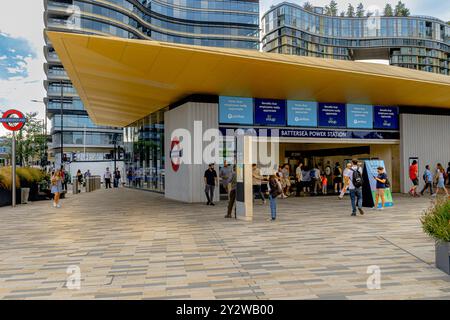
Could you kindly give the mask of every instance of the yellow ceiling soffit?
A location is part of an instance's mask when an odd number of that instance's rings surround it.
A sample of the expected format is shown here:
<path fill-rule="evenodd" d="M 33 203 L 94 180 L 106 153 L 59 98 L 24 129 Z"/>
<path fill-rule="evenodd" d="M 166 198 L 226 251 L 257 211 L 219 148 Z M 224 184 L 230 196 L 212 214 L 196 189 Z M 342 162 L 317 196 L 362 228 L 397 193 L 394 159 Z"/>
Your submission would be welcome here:
<path fill-rule="evenodd" d="M 98 125 L 125 126 L 157 110 L 165 107 L 191 94 L 206 94 L 346 103 L 450 108 L 450 77 L 448 76 L 384 65 L 267 53 L 247 50 L 191 46 L 158 42 L 56 32 L 47 32 L 73 84 L 80 96 L 92 120 Z"/>

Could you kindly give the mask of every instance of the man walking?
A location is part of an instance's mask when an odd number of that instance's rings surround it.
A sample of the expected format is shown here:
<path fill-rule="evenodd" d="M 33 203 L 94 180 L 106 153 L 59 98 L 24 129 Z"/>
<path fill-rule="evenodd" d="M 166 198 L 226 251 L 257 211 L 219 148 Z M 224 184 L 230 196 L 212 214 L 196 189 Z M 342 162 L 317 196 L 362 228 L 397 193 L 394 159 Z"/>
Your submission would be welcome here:
<path fill-rule="evenodd" d="M 120 170 L 117 168 L 114 173 L 114 188 L 118 188 L 119 186 L 120 181 L 121 177 Z"/>
<path fill-rule="evenodd" d="M 418 164 L 417 160 L 414 160 L 410 166 L 409 169 L 409 176 L 412 183 L 412 186 L 409 191 L 409 194 L 414 197 L 419 197 L 419 195 L 417 193 L 417 188 L 419 184 L 418 173 Z"/>
<path fill-rule="evenodd" d="M 317 195 L 319 190 L 323 189 L 322 188 L 322 186 L 320 177 L 321 173 L 319 168 L 318 170 L 318 165 L 314 165 L 313 169 L 311 171 L 311 178 L 312 184 L 314 191 L 314 195 Z"/>
<path fill-rule="evenodd" d="M 223 167 L 220 169 L 219 173 L 219 177 L 221 181 L 222 187 L 226 190 L 227 194 L 228 200 L 230 200 L 231 182 L 233 171 L 232 167 L 228 164 L 226 160 L 225 159 Z"/>
<path fill-rule="evenodd" d="M 361 215 L 364 215 L 364 212 L 362 208 L 362 187 L 363 183 L 362 174 L 362 169 L 358 165 L 358 160 L 352 160 L 352 167 L 347 172 L 344 177 L 350 193 L 350 197 L 352 208 L 352 216 L 356 216 L 357 208 Z"/>
<path fill-rule="evenodd" d="M 214 206 L 215 204 L 213 203 L 214 197 L 214 193 L 215 187 L 218 183 L 218 177 L 216 172 L 214 168 L 214 164 L 212 163 L 211 163 L 206 171 L 205 170 L 204 177 L 205 189 L 205 193 L 207 200 L 207 201 L 206 205 L 210 205 Z"/>
<path fill-rule="evenodd" d="M 107 166 L 106 171 L 104 174 L 104 180 L 106 189 L 111 188 L 111 181 L 112 175 L 110 171 L 109 170 L 109 166 L 108 168 Z"/>
<path fill-rule="evenodd" d="M 430 165 L 426 165 L 426 169 L 423 175 L 423 180 L 424 178 L 425 185 L 421 192 L 419 193 L 423 196 L 425 191 L 429 189 L 430 191 L 430 195 L 433 195 L 433 185 L 432 187 L 433 181 L 433 175 L 430 169 Z"/>
<path fill-rule="evenodd" d="M 232 213 L 236 200 L 236 190 L 237 184 L 235 168 L 231 171 L 231 179 L 229 185 L 229 189 L 230 189 L 228 206 L 227 211 L 227 215 L 225 215 L 225 218 L 232 218 Z M 236 219 L 236 215 L 235 213 L 235 217 Z"/>

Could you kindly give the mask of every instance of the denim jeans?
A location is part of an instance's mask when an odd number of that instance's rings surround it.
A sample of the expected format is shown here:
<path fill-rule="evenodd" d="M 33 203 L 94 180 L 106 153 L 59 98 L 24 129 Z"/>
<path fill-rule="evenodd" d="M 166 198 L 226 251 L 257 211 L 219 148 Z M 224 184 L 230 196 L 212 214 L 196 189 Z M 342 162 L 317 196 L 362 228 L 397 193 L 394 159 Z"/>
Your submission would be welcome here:
<path fill-rule="evenodd" d="M 354 189 L 349 189 L 351 202 L 352 208 L 352 214 L 356 214 L 357 207 L 361 209 L 362 209 L 362 187 Z"/>
<path fill-rule="evenodd" d="M 213 185 L 206 185 L 205 188 L 205 194 L 207 198 L 208 203 L 212 203 L 214 199 L 214 194 L 215 186 Z"/>
<path fill-rule="evenodd" d="M 272 219 L 276 219 L 276 197 L 271 197 L 273 196 L 269 194 L 270 207 L 271 211 L 271 217 Z"/>

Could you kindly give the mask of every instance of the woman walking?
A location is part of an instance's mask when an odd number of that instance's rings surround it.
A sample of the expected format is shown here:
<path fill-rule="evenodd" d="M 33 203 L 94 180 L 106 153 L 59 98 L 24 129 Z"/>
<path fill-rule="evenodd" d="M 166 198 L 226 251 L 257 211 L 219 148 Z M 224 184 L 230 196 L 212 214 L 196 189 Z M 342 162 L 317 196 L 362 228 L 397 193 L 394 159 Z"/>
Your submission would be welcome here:
<path fill-rule="evenodd" d="M 77 172 L 76 177 L 78 182 L 77 186 L 78 190 L 77 191 L 78 193 L 81 192 L 81 188 L 83 181 L 83 176 L 80 169 Z"/>
<path fill-rule="evenodd" d="M 378 175 L 373 177 L 376 181 L 376 196 L 375 205 L 374 209 L 384 210 L 385 206 L 385 191 L 386 187 L 387 177 L 386 173 L 384 172 L 384 168 L 380 166 L 381 167 L 377 167 Z M 381 208 L 379 208 L 379 201 L 381 197 Z"/>
<path fill-rule="evenodd" d="M 270 221 L 275 221 L 276 219 L 276 198 L 283 193 L 282 187 L 278 177 L 275 175 L 271 175 L 269 179 L 269 185 L 268 183 L 269 189 L 269 199 L 270 203 L 271 215 Z"/>
<path fill-rule="evenodd" d="M 444 193 L 445 193 L 448 198 L 449 194 L 445 186 L 445 170 L 441 163 L 438 163 L 437 166 L 437 172 L 436 176 L 437 184 L 436 193 L 433 195 L 434 197 L 438 195 L 440 190 L 442 189 Z"/>
<path fill-rule="evenodd" d="M 60 208 L 61 206 L 59 203 L 60 198 L 60 194 L 62 191 L 62 181 L 61 172 L 60 170 L 56 170 L 52 176 L 51 179 L 51 192 L 54 196 L 53 206 L 56 208 Z"/>

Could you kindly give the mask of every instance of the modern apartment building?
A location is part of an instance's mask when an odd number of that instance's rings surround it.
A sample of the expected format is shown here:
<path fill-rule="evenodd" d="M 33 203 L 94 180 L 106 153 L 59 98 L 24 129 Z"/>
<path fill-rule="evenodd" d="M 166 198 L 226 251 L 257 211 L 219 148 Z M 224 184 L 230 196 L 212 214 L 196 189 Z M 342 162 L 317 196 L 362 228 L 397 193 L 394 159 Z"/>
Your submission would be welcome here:
<path fill-rule="evenodd" d="M 135 39 L 142 39 L 196 45 L 252 49 L 259 50 L 259 0 L 209 0 L 205 1 L 189 0 L 44 0 L 45 8 L 45 30 L 81 33 Z M 44 67 L 47 77 L 44 84 L 47 91 L 46 103 L 49 117 L 52 123 L 51 132 L 53 140 L 50 153 L 54 155 L 56 164 L 60 164 L 61 144 L 61 126 L 63 133 L 63 152 L 72 163 L 85 163 L 84 167 L 93 166 L 100 162 L 101 167 L 105 167 L 104 161 L 110 161 L 114 147 L 114 140 L 122 144 L 124 132 L 119 128 L 94 124 L 84 107 L 79 95 L 72 85 L 50 41 L 44 31 L 46 63 Z M 157 138 L 158 122 L 145 127 L 136 137 L 136 141 L 144 140 L 150 137 Z M 141 156 L 147 167 L 157 168 L 156 164 L 151 164 L 150 150 L 139 150 L 127 152 L 129 159 Z M 150 143 L 136 143 L 135 149 L 154 144 Z M 99 102 L 108 113 L 109 101 Z M 159 163 L 164 160 L 159 158 Z"/>
<path fill-rule="evenodd" d="M 346 60 L 383 59 L 388 60 L 391 65 L 448 75 L 450 74 L 450 25 L 436 18 L 420 16 L 400 17 L 379 17 L 375 16 L 361 18 L 330 16 L 323 14 L 323 8 L 317 7 L 311 12 L 296 4 L 283 2 L 270 8 L 262 18 L 262 47 L 264 51 L 269 52 Z"/>

